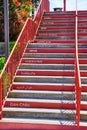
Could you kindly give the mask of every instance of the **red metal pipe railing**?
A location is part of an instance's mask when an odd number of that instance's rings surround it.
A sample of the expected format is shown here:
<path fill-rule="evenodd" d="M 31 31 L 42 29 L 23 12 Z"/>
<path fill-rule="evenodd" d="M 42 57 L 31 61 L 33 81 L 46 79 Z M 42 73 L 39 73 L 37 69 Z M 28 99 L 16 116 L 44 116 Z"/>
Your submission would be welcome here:
<path fill-rule="evenodd" d="M 77 0 L 76 1 L 76 17 L 75 30 L 75 88 L 76 96 L 75 94 L 76 98 L 76 123 L 78 127 L 80 124 L 80 111 L 81 97 L 81 83 L 80 72 L 79 63 L 78 50 L 78 17 L 77 4 Z"/>
<path fill-rule="evenodd" d="M 11 53 L 9 56 L 9 58 L 8 58 L 6 63 L 0 76 L 0 120 L 2 117 L 2 106 L 4 105 L 5 101 L 6 98 L 11 88 L 12 83 L 14 79 L 14 76 L 16 72 L 16 70 L 21 59 L 25 48 L 28 42 L 34 40 L 35 34 L 36 36 L 37 30 L 38 28 L 42 17 L 44 12 L 48 12 L 49 10 L 49 0 L 41 0 L 40 3 L 40 5 L 39 5 L 37 13 L 34 19 L 35 20 L 33 20 L 29 18 L 27 19 L 25 24 L 19 36 Z"/>

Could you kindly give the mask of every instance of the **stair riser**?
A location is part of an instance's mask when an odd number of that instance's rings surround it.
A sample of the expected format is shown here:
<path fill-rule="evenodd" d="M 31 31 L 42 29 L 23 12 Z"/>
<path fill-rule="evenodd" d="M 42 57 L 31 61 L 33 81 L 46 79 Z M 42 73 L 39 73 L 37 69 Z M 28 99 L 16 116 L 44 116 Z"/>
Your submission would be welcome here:
<path fill-rule="evenodd" d="M 58 29 L 59 30 L 38 30 L 38 33 L 42 34 L 43 33 L 47 34 L 45 33 L 51 33 L 52 34 L 53 32 L 53 35 L 59 33 L 60 34 L 65 33 L 69 33 L 70 34 L 75 33 L 75 30 L 73 29 L 67 29 L 69 30 L 65 29 L 60 29 L 62 30 Z M 82 29 L 81 31 L 83 31 Z M 85 29 L 85 31 L 86 31 L 86 30 Z"/>
<path fill-rule="evenodd" d="M 75 36 L 75 32 L 73 31 L 69 32 L 71 31 L 67 32 L 69 31 L 63 32 L 64 31 L 54 32 L 54 33 L 50 31 L 51 32 L 47 31 L 48 32 L 44 31 L 41 31 L 43 32 L 39 31 L 36 36 L 46 37 L 49 36 L 47 37 L 54 36 L 54 37 L 61 36 Z M 87 36 L 87 33 L 83 32 L 78 32 L 78 36 L 80 37 L 81 36 L 85 37 L 83 36 Z M 81 30 L 80 29 L 80 31 L 81 31 Z M 83 31 L 83 30 L 82 29 L 82 31 Z"/>
<path fill-rule="evenodd" d="M 72 59 L 70 59 L 66 60 L 68 59 L 64 60 L 54 60 L 50 59 L 52 60 L 46 59 L 41 59 L 43 60 L 39 59 L 28 59 L 24 58 L 26 59 L 22 59 L 21 63 L 27 63 L 31 64 L 29 63 L 33 64 L 31 63 L 36 64 L 74 64 L 74 60 Z M 80 61 L 80 63 L 85 63 L 85 61 Z M 86 63 L 87 63 L 87 62 L 86 61 Z"/>
<path fill-rule="evenodd" d="M 74 78 L 71 78 L 67 77 L 69 78 L 64 77 L 58 78 L 60 77 L 49 77 L 51 78 L 47 77 L 49 78 L 45 77 L 44 78 L 40 77 L 16 77 L 15 80 L 15 82 L 25 82 L 30 83 L 28 82 L 32 83 L 30 82 L 35 83 L 74 83 Z"/>
<path fill-rule="evenodd" d="M 17 101 L 14 102 L 10 101 L 12 102 L 8 101 L 7 101 L 5 105 L 5 107 L 13 107 L 26 108 L 55 108 L 53 109 L 59 108 L 64 109 L 62 108 L 67 109 L 74 109 L 75 107 L 75 105 L 72 101 L 72 104 L 68 103 L 49 103 L 35 102 L 15 102 Z"/>
<path fill-rule="evenodd" d="M 64 25 L 71 24 L 69 25 L 75 24 L 75 21 L 66 21 L 68 22 L 64 21 L 60 22 L 61 21 L 57 21 L 53 20 L 55 21 L 43 21 L 42 20 L 41 25 Z M 84 23 L 86 23 L 85 21 Z M 81 22 L 81 24 L 82 24 L 82 23 Z"/>
<path fill-rule="evenodd" d="M 52 37 L 50 36 L 54 37 L 52 36 L 56 37 L 61 36 L 61 37 L 63 36 L 67 37 L 66 36 L 70 37 L 68 36 L 73 36 L 74 38 L 75 34 L 73 32 L 69 33 L 68 32 L 64 33 L 65 32 L 59 33 L 61 32 L 57 33 L 39 33 L 38 32 L 37 37 L 39 36 L 40 37 Z"/>
<path fill-rule="evenodd" d="M 60 53 L 62 54 L 56 53 L 57 54 L 47 53 L 25 53 L 23 57 L 24 58 L 62 58 L 60 59 L 65 58 L 74 58 L 74 55 L 70 53 L 71 54 L 64 53 L 66 54 L 62 53 L 64 54 Z M 80 55 L 79 53 L 79 57 L 82 57 L 82 56 L 85 57 L 86 57 L 86 54 L 85 54 L 81 56 L 80 56 Z"/>
<path fill-rule="evenodd" d="M 75 11 L 64 11 L 66 12 L 60 11 L 50 11 L 52 12 L 47 12 L 43 14 L 45 15 L 49 15 L 47 16 L 52 15 L 75 15 Z M 84 13 L 82 12 L 86 13 L 86 11 L 81 12 L 80 10 L 79 13 L 80 14 Z"/>
<path fill-rule="evenodd" d="M 47 113 L 33 112 L 19 112 L 21 111 L 16 112 L 12 111 L 13 112 L 4 111 L 3 114 L 4 117 L 9 118 L 7 117 L 18 118 L 29 118 L 33 119 L 31 118 L 38 119 L 50 119 L 48 120 L 53 119 L 70 119 L 74 120 L 75 118 L 75 113 L 71 111 L 71 113 L 66 113 L 63 111 L 62 111 L 59 113 Z"/>
<path fill-rule="evenodd" d="M 18 70 L 17 75 L 28 76 L 74 76 L 74 71 L 68 72 L 70 71 L 65 71 L 63 70 L 62 72 L 52 71 L 31 71 L 25 70 L 27 71 Z"/>
<path fill-rule="evenodd" d="M 56 20 L 54 19 L 63 20 L 61 21 L 66 20 L 74 20 L 75 18 L 75 16 L 59 16 L 55 15 L 57 16 L 45 16 L 44 15 L 43 20 L 48 20 L 49 18 L 49 20 L 53 19 Z M 83 18 L 79 16 L 81 20 Z M 86 18 L 85 17 L 85 19 L 86 19 Z"/>
<path fill-rule="evenodd" d="M 74 70 L 74 65 L 72 64 L 67 65 L 69 64 L 62 65 L 64 64 L 59 65 L 55 64 L 28 64 L 30 65 L 26 64 L 21 64 L 19 67 L 19 69 L 27 69 L 25 70 L 30 69 L 32 69 L 45 70 L 45 69 L 50 70 Z"/>
<path fill-rule="evenodd" d="M 40 99 L 49 99 L 54 100 L 52 99 L 56 100 L 60 100 L 64 99 L 69 100 L 75 100 L 75 96 L 74 93 L 66 93 L 62 92 L 55 94 L 49 94 L 45 93 L 47 94 L 43 93 L 32 93 L 34 92 L 30 93 L 27 93 L 23 92 L 25 93 L 17 92 L 11 92 L 9 96 L 9 98 L 27 98 Z M 84 98 L 84 97 L 83 96 L 83 98 Z M 87 99 L 87 98 L 86 97 L 86 99 Z"/>
<path fill-rule="evenodd" d="M 41 27 L 38 29 L 43 30 L 52 30 L 50 31 L 57 30 L 74 30 L 75 29 L 74 25 L 73 27 L 69 26 L 71 27 L 65 27 L 61 26 L 57 27 L 59 26 L 55 27 Z M 79 30 L 81 28 L 82 29 L 80 26 Z M 83 29 L 85 29 L 84 27 Z"/>
<path fill-rule="evenodd" d="M 22 59 L 21 63 L 25 63 L 34 64 L 74 64 L 74 60 L 72 59 L 70 59 L 66 60 L 68 59 L 64 60 L 51 60 L 45 59 L 39 60 L 41 59 Z M 87 64 L 87 60 L 85 59 L 80 59 L 79 62 L 81 64 Z"/>
<path fill-rule="evenodd" d="M 61 86 L 57 85 L 58 86 L 50 85 L 28 85 L 24 84 L 26 85 L 20 84 L 13 84 L 12 87 L 13 89 L 20 90 L 44 90 L 48 91 L 46 90 L 53 91 L 74 91 L 74 86 L 71 86 L 67 85 L 69 86 L 59 85 Z"/>
<path fill-rule="evenodd" d="M 59 49 L 55 48 L 54 49 L 50 48 L 42 48 L 44 49 L 37 48 L 39 49 L 35 48 L 27 48 L 25 52 L 26 53 L 73 53 L 74 56 L 75 50 L 74 48 L 68 49 L 70 48 L 62 49 L 64 48 Z M 87 49 L 85 48 L 81 49 L 81 48 L 77 51 L 80 53 L 87 53 Z"/>
<path fill-rule="evenodd" d="M 38 39 L 37 41 L 37 39 L 33 42 L 38 43 L 64 43 L 62 44 L 70 43 L 68 44 L 72 43 L 70 44 L 75 43 L 75 40 L 68 40 L 70 39 L 64 40 L 56 40 L 52 39 L 54 40 L 50 40 L 44 39 L 46 40 Z M 87 45 L 87 40 L 78 40 L 79 45 L 81 43 L 82 44 L 86 43 Z"/>
<path fill-rule="evenodd" d="M 43 15 L 46 16 L 53 16 L 51 15 L 56 16 L 54 15 L 58 16 L 56 15 L 61 16 L 71 16 L 75 15 L 75 11 L 69 11 L 71 12 L 68 11 L 67 13 L 67 11 L 63 13 L 64 12 L 58 11 L 60 12 L 56 11 L 58 12 L 55 11 L 53 12 L 47 12 Z M 85 14 L 87 13 L 85 12 L 84 12 Z"/>
<path fill-rule="evenodd" d="M 52 21 L 50 25 L 50 23 L 46 24 L 48 23 L 44 24 L 41 24 L 40 27 L 54 27 L 52 28 L 59 27 L 73 27 L 74 26 L 75 28 L 75 23 L 66 23 L 68 22 L 64 23 L 61 22 L 57 24 L 53 23 L 52 25 Z M 80 24 L 83 25 L 84 25 L 84 24 Z M 87 24 L 85 24 L 85 25 L 86 25 Z"/>

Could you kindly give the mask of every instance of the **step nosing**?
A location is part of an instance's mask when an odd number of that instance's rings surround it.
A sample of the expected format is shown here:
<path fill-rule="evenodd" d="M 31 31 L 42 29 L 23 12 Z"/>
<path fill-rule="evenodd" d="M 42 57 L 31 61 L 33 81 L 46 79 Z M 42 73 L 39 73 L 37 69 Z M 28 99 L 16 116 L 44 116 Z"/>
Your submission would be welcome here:
<path fill-rule="evenodd" d="M 35 94 L 39 94 L 37 93 L 42 94 L 74 94 L 74 92 L 68 91 L 69 92 L 65 91 L 46 91 L 42 90 L 44 91 L 38 90 L 40 91 L 36 90 L 12 90 L 11 93 L 29 93 L 33 94 L 31 93 Z"/>
<path fill-rule="evenodd" d="M 65 83 L 67 84 L 61 83 L 35 83 L 31 82 L 33 83 L 29 83 L 23 82 L 25 83 L 21 82 L 13 82 L 14 85 L 24 85 L 22 84 L 27 85 L 43 85 L 44 86 L 45 85 L 50 86 L 54 85 L 52 86 L 74 86 L 76 84 L 70 83 L 72 84 Z"/>
<path fill-rule="evenodd" d="M 46 78 L 48 79 L 53 78 L 64 78 L 70 79 L 74 78 L 73 79 L 76 77 L 72 76 L 31 76 L 23 75 L 25 76 L 21 75 L 16 75 L 15 78 L 19 78 L 17 77 L 22 78 L 43 78 L 41 79 Z M 84 78 L 86 78 L 85 76 Z"/>

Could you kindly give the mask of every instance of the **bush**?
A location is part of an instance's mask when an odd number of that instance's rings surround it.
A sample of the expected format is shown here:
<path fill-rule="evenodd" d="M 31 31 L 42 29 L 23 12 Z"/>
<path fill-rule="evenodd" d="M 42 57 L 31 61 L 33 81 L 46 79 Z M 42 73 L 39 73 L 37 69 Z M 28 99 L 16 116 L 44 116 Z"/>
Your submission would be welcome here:
<path fill-rule="evenodd" d="M 6 61 L 5 57 L 1 57 L 0 60 L 0 74 L 2 70 Z"/>
<path fill-rule="evenodd" d="M 11 41 L 10 44 L 10 52 L 11 52 L 15 44 L 15 41 Z"/>

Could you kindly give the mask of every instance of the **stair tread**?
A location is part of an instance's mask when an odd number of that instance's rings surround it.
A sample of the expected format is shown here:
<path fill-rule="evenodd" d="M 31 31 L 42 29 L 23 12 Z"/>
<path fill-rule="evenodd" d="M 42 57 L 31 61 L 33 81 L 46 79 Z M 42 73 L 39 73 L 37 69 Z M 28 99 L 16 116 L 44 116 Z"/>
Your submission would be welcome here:
<path fill-rule="evenodd" d="M 55 72 L 53 71 L 59 72 L 63 72 L 61 71 L 66 72 L 68 71 L 69 72 L 74 72 L 74 68 L 73 70 L 71 69 L 72 70 L 68 69 L 63 70 L 65 69 L 58 70 L 46 69 L 42 70 L 44 69 L 28 69 L 24 68 L 26 69 L 18 69 L 18 71 L 27 71 L 25 70 L 30 71 L 48 71 L 49 72 L 50 71 Z"/>
<path fill-rule="evenodd" d="M 3 118 L 0 122 L 13 122 L 22 123 L 26 123 L 39 124 L 50 124 L 50 125 L 54 124 L 58 125 L 58 124 L 62 125 L 60 124 L 64 125 L 63 124 L 71 125 L 75 125 L 75 121 L 73 120 L 60 120 L 62 119 L 57 120 L 53 120 L 41 119 L 35 119 L 27 118 L 29 119 L 22 118 L 24 119 L 18 118 L 20 119 L 8 118 Z"/>
<path fill-rule="evenodd" d="M 6 102 L 7 101 L 13 102 L 11 101 L 15 102 L 13 101 L 18 102 L 32 102 L 45 103 L 55 103 L 53 104 L 58 103 L 67 104 L 65 103 L 70 104 L 74 104 L 75 102 L 75 100 L 54 100 L 50 99 L 52 100 L 44 99 L 31 99 L 17 98 L 7 98 Z"/>
<path fill-rule="evenodd" d="M 85 101 L 86 100 L 81 100 L 81 104 L 87 105 L 87 100 Z"/>
<path fill-rule="evenodd" d="M 20 68 L 16 71 L 40 71 L 44 72 L 45 71 L 50 72 L 48 71 L 55 72 L 74 72 L 74 68 L 70 69 L 65 69 L 65 68 L 60 70 L 59 68 L 59 70 L 57 69 L 53 70 L 55 69 L 30 69 L 24 68 L 22 69 Z M 86 74 L 87 70 L 86 69 L 84 70 L 85 69 L 80 69 L 80 72 L 85 72 Z M 64 67 L 65 67 L 65 66 L 64 65 Z M 73 66 L 72 65 L 72 67 L 73 67 Z M 80 65 L 80 67 L 81 67 L 81 66 Z"/>

